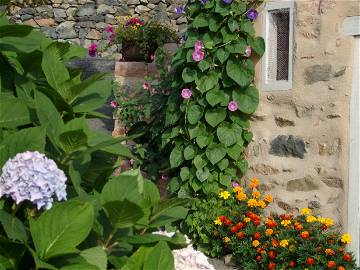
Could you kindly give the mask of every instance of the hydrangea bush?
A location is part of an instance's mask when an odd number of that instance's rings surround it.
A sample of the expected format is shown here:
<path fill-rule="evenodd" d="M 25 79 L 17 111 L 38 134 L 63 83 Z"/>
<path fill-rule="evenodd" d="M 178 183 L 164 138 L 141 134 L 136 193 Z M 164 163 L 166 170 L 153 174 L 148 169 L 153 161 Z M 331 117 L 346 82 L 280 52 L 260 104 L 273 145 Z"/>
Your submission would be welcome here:
<path fill-rule="evenodd" d="M 252 134 L 249 130 L 249 117 L 256 110 L 259 100 L 258 89 L 253 85 L 254 73 L 254 59 L 261 56 L 264 52 L 264 42 L 262 38 L 255 36 L 253 22 L 258 17 L 255 8 L 259 1 L 247 2 L 233 0 L 191 0 L 180 10 L 187 14 L 188 28 L 183 46 L 176 52 L 172 62 L 174 73 L 172 96 L 169 98 L 164 122 L 166 129 L 162 136 L 162 146 L 170 149 L 170 165 L 175 176 L 170 183 L 170 190 L 177 193 L 181 196 L 190 196 L 194 194 L 216 193 L 219 188 L 229 186 L 233 178 L 246 172 L 248 165 L 242 152 L 252 139 Z"/>

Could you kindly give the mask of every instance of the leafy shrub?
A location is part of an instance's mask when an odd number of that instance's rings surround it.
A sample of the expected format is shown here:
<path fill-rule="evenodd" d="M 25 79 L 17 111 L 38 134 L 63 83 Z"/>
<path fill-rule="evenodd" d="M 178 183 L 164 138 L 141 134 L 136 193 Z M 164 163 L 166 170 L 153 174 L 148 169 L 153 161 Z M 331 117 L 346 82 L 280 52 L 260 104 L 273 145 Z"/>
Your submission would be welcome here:
<path fill-rule="evenodd" d="M 113 177 L 114 169 L 118 167 L 122 157 L 133 158 L 129 150 L 120 143 L 122 139 L 114 139 L 110 136 L 89 128 L 87 118 L 104 116 L 95 110 L 104 104 L 111 92 L 114 83 L 103 74 L 97 74 L 83 81 L 81 71 L 67 67 L 66 62 L 72 58 L 86 55 L 86 50 L 66 43 L 54 42 L 28 26 L 10 24 L 4 16 L 0 16 L 0 181 L 4 186 L 0 189 L 0 269 L 37 269 L 66 270 L 83 269 L 90 270 L 117 269 L 173 269 L 173 258 L 169 248 L 184 246 L 184 238 L 178 234 L 171 238 L 150 234 L 159 227 L 168 226 L 186 216 L 188 199 L 161 200 L 155 185 L 142 177 L 138 169 Z M 51 201 L 54 194 L 60 199 L 67 197 L 68 201 L 60 203 Z M 61 180 L 61 185 L 54 183 L 55 179 Z M 62 184 L 66 179 L 66 192 Z M 43 205 L 51 210 L 41 210 Z"/>
<path fill-rule="evenodd" d="M 254 77 L 254 64 L 251 52 L 260 57 L 264 52 L 264 40 L 260 37 L 256 37 L 252 22 L 256 17 L 257 12 L 251 9 L 255 2 L 248 3 L 237 1 L 210 0 L 208 1 L 189 1 L 186 9 L 188 16 L 188 30 L 185 36 L 186 41 L 174 56 L 172 63 L 174 74 L 172 85 L 172 93 L 168 100 L 165 120 L 164 124 L 166 129 L 162 136 L 162 145 L 172 149 L 169 158 L 171 167 L 175 176 L 170 183 L 171 192 L 176 192 L 181 196 L 215 193 L 221 188 L 228 187 L 233 179 L 247 170 L 248 165 L 243 154 L 244 149 L 252 139 L 252 134 L 249 130 L 249 117 L 256 110 L 259 100 L 258 90 L 252 85 Z M 254 15 L 249 17 L 249 10 Z"/>
<path fill-rule="evenodd" d="M 219 257 L 232 251 L 227 244 L 225 245 L 227 234 L 222 234 L 219 230 L 219 224 L 224 224 L 224 232 L 227 230 L 234 230 L 233 235 L 237 235 L 241 228 L 247 228 L 254 231 L 260 224 L 261 217 L 263 211 L 272 200 L 272 196 L 268 195 L 263 196 L 255 189 L 242 187 L 234 181 L 232 190 L 221 190 L 217 196 L 211 196 L 205 199 L 197 200 L 193 205 L 191 211 L 182 224 L 181 228 L 191 237 L 199 250 L 212 257 Z M 258 180 L 254 178 L 250 185 L 255 188 L 258 184 Z"/>

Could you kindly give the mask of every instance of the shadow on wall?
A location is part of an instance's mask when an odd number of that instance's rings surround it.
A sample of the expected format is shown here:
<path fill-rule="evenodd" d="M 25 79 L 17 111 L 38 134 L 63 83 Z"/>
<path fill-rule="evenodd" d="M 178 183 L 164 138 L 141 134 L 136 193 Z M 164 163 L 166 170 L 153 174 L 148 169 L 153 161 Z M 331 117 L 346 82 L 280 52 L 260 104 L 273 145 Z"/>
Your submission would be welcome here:
<path fill-rule="evenodd" d="M 109 78 L 114 78 L 115 60 L 111 59 L 101 58 L 85 58 L 81 59 L 77 59 L 69 62 L 68 66 L 75 68 L 80 68 L 83 72 L 83 80 L 97 73 L 108 73 Z M 113 109 L 110 105 L 110 103 L 114 98 L 112 94 L 108 99 L 105 105 L 96 111 L 108 116 L 107 119 L 96 118 L 88 120 L 90 127 L 97 130 L 101 130 L 110 135 L 114 128 L 113 113 Z M 101 89 L 98 90 L 101 91 Z"/>

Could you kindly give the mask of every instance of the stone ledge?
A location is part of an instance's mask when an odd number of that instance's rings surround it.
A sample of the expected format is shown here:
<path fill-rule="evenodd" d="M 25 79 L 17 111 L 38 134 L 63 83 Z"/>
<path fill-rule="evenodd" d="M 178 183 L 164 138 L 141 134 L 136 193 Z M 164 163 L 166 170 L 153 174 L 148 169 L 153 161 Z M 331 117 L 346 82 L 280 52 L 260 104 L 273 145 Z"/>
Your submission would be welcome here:
<path fill-rule="evenodd" d="M 155 63 L 135 62 L 116 62 L 115 65 L 115 77 L 135 77 L 142 78 L 145 76 L 152 76 L 157 75 L 158 71 L 158 70 Z"/>

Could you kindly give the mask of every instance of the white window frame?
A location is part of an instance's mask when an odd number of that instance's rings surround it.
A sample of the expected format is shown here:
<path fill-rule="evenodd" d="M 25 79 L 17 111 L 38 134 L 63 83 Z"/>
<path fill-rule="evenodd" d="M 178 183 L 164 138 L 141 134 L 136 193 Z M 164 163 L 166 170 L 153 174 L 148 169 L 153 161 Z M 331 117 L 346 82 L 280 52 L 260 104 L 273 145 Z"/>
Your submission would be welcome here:
<path fill-rule="evenodd" d="M 262 32 L 265 42 L 265 53 L 262 59 L 262 69 L 261 82 L 262 90 L 265 91 L 291 90 L 293 85 L 293 43 L 294 27 L 293 23 L 294 9 L 294 1 L 275 1 L 273 2 L 266 2 L 263 12 L 262 17 Z M 270 12 L 278 9 L 289 9 L 289 55 L 288 80 L 268 81 L 268 69 L 269 53 L 266 49 L 269 39 L 269 26 Z"/>

